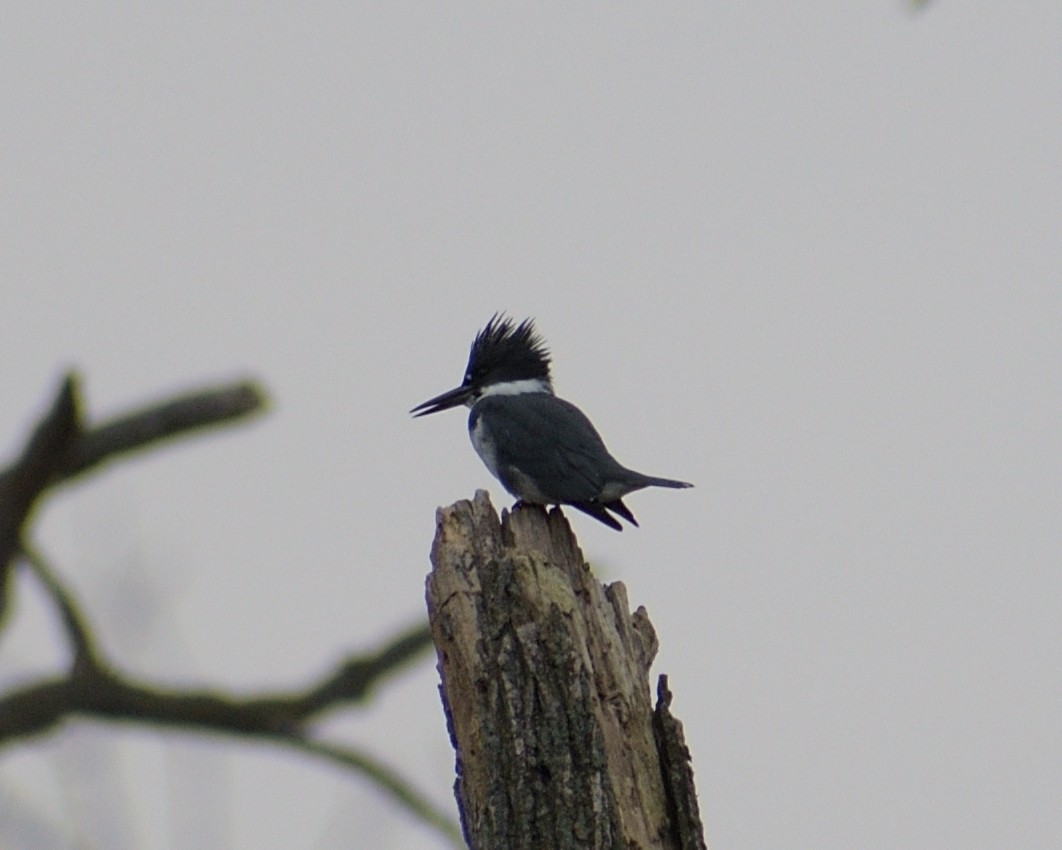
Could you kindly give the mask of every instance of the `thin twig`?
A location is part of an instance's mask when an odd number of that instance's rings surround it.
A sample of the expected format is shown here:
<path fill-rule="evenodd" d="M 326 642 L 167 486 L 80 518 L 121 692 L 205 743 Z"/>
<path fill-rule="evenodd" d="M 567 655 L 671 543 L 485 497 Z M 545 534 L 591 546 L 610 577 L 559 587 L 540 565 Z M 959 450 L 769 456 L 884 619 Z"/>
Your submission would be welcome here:
<path fill-rule="evenodd" d="M 360 751 L 299 736 L 292 736 L 283 740 L 297 749 L 317 755 L 342 766 L 356 770 L 371 779 L 409 812 L 444 835 L 454 847 L 463 850 L 465 846 L 455 819 L 443 812 L 385 764 Z"/>
<path fill-rule="evenodd" d="M 57 609 L 62 623 L 73 652 L 73 662 L 76 666 L 96 657 L 96 651 L 90 631 L 83 619 L 78 607 L 38 550 L 24 539 L 21 543 L 21 550 L 25 561 L 46 591 Z"/>
<path fill-rule="evenodd" d="M 430 646 L 432 641 L 429 627 L 424 622 L 393 638 L 376 653 L 349 658 L 340 663 L 331 674 L 300 698 L 298 709 L 301 714 L 315 714 L 337 703 L 359 701 L 367 697 L 371 689 L 384 675 L 388 675 L 418 656 Z"/>

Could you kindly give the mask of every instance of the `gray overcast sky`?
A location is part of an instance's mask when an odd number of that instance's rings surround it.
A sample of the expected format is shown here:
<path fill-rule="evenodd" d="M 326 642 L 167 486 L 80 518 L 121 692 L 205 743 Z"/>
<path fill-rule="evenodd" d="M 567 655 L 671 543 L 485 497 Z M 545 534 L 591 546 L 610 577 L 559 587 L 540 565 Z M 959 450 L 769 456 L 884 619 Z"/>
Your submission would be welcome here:
<path fill-rule="evenodd" d="M 0 14 L 0 253 L 3 281 L 0 441 L 12 452 L 67 366 L 82 370 L 90 411 L 103 415 L 206 379 L 254 373 L 271 389 L 273 412 L 250 429 L 192 441 L 112 470 L 55 498 L 39 520 L 38 539 L 98 618 L 105 645 L 128 666 L 176 681 L 281 687 L 419 618 L 435 507 L 489 487 L 498 506 L 505 496 L 472 453 L 461 412 L 411 422 L 407 409 L 459 381 L 472 335 L 496 309 L 535 316 L 555 355 L 556 388 L 591 415 L 620 459 L 643 471 L 696 481 L 697 490 L 644 492 L 629 500 L 643 527 L 617 534 L 580 515 L 572 523 L 602 578 L 625 580 L 633 604 L 647 606 L 663 644 L 656 669 L 670 674 L 714 850 L 1057 849 L 1062 841 L 1062 368 L 1062 3 L 934 2 L 923 14 L 887 0 L 869 3 L 634 5 L 211 4 L 164 10 L 150 6 L 7 4 Z M 362 786 L 291 755 L 113 728 L 78 726 L 0 761 L 0 845 L 28 818 L 57 827 L 38 847 L 440 847 Z M 453 769 L 430 663 L 381 694 L 371 716 L 332 721 L 328 732 L 391 758 L 447 805 Z M 59 642 L 41 602 L 27 592 L 0 649 L 0 685 L 55 661 Z"/>

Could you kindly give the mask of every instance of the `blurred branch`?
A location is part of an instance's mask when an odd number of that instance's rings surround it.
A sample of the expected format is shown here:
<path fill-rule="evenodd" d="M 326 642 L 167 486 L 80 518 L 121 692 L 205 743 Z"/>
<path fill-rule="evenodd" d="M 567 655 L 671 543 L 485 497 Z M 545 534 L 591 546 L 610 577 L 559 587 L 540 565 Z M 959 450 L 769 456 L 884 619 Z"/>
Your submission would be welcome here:
<path fill-rule="evenodd" d="M 364 700 L 371 684 L 396 671 L 398 665 L 375 668 L 373 677 L 359 680 L 350 678 L 345 671 L 360 665 L 364 659 L 352 658 L 323 682 L 304 691 L 242 698 L 227 695 L 220 690 L 163 688 L 140 682 L 118 672 L 98 658 L 91 658 L 73 667 L 69 675 L 41 679 L 0 697 L 0 747 L 47 732 L 66 720 L 76 716 L 170 727 L 192 731 L 282 738 L 301 732 L 302 728 L 328 709 Z M 419 628 L 424 648 L 431 642 L 425 626 Z M 320 700 L 320 690 L 329 688 L 334 694 L 329 700 Z M 335 688 L 338 681 L 344 681 L 344 688 Z M 397 640 L 408 641 L 407 634 Z"/>
<path fill-rule="evenodd" d="M 65 377 L 50 408 L 36 427 L 19 458 L 0 474 L 0 617 L 3 610 L 3 589 L 12 559 L 18 550 L 21 532 L 38 498 L 48 487 L 84 473 L 108 459 L 150 446 L 156 442 L 241 418 L 261 410 L 265 402 L 265 396 L 255 382 L 243 381 L 208 388 L 189 394 L 175 397 L 116 418 L 97 427 L 84 428 L 79 414 L 80 403 L 76 376 L 72 373 Z"/>
<path fill-rule="evenodd" d="M 81 423 L 76 376 L 66 375 L 51 406 L 31 434 L 20 456 L 0 474 L 0 624 L 2 628 L 8 580 L 19 553 L 55 608 L 72 654 L 67 674 L 44 677 L 0 695 L 0 748 L 47 733 L 70 719 L 82 717 L 207 733 L 250 737 L 302 750 L 363 773 L 419 820 L 432 825 L 456 846 L 461 846 L 455 824 L 391 770 L 361 752 L 313 740 L 306 727 L 330 710 L 366 700 L 375 685 L 400 669 L 431 646 L 431 634 L 424 624 L 393 637 L 372 653 L 347 657 L 326 675 L 305 687 L 244 697 L 233 696 L 219 689 L 186 689 L 157 686 L 121 672 L 107 660 L 93 639 L 94 631 L 81 605 L 40 553 L 28 543 L 25 528 L 40 497 L 54 485 L 83 474 L 105 462 L 197 430 L 241 419 L 264 408 L 264 395 L 254 382 L 244 381 L 207 388 L 139 409 L 90 428 Z"/>
<path fill-rule="evenodd" d="M 79 716 L 240 735 L 269 736 L 293 734 L 327 710 L 365 700 L 376 683 L 395 672 L 431 644 L 430 632 L 425 624 L 401 634 L 370 655 L 347 657 L 335 670 L 307 688 L 248 697 L 232 697 L 219 690 L 162 688 L 123 675 L 91 648 L 90 631 L 70 594 L 36 557 L 31 565 L 60 613 L 75 656 L 69 675 L 42 679 L 0 697 L 0 745 L 44 733 L 71 717 Z"/>
<path fill-rule="evenodd" d="M 89 663 L 97 657 L 90 633 L 76 605 L 60 582 L 37 551 L 23 542 L 22 549 L 26 561 L 56 606 L 73 652 L 73 663 L 75 667 L 83 663 Z"/>
<path fill-rule="evenodd" d="M 34 430 L 20 456 L 10 467 L 0 474 L 0 618 L 3 613 L 10 562 L 18 550 L 21 530 L 38 498 L 56 475 L 62 459 L 69 450 L 80 429 L 75 380 L 72 375 L 67 375 L 51 407 Z"/>
<path fill-rule="evenodd" d="M 440 811 L 387 766 L 361 752 L 306 738 L 295 737 L 289 740 L 297 749 L 318 755 L 341 766 L 353 769 L 364 774 L 385 791 L 409 812 L 445 836 L 456 849 L 464 850 L 465 846 L 459 828 L 452 818 Z"/>
<path fill-rule="evenodd" d="M 300 730 L 307 723 L 332 708 L 363 701 L 379 681 L 405 665 L 428 647 L 432 641 L 427 625 L 421 625 L 397 635 L 373 653 L 347 657 L 322 679 L 302 689 L 237 698 L 215 690 L 183 690 L 155 687 L 119 673 L 93 646 L 92 630 L 74 597 L 35 550 L 28 546 L 24 557 L 58 612 L 73 653 L 68 676 L 44 679 L 0 697 L 0 746 L 14 740 L 44 733 L 71 716 L 83 716 L 244 735 L 286 735 Z"/>
<path fill-rule="evenodd" d="M 47 733 L 66 720 L 81 717 L 142 724 L 194 732 L 252 737 L 308 752 L 363 773 L 415 817 L 432 826 L 459 847 L 457 826 L 393 771 L 361 752 L 312 740 L 305 727 L 331 709 L 366 700 L 375 684 L 398 671 L 431 645 L 431 633 L 426 624 L 398 634 L 372 653 L 347 657 L 328 674 L 306 688 L 239 698 L 217 690 L 165 688 L 147 684 L 117 671 L 92 645 L 91 631 L 72 596 L 36 552 L 26 559 L 60 614 L 75 657 L 68 674 L 38 680 L 0 697 L 0 747 Z"/>
<path fill-rule="evenodd" d="M 64 456 L 59 471 L 62 480 L 80 475 L 112 457 L 146 448 L 158 442 L 213 426 L 227 423 L 262 411 L 267 403 L 264 393 L 253 381 L 241 381 L 207 388 L 161 402 L 121 416 L 82 432 Z"/>

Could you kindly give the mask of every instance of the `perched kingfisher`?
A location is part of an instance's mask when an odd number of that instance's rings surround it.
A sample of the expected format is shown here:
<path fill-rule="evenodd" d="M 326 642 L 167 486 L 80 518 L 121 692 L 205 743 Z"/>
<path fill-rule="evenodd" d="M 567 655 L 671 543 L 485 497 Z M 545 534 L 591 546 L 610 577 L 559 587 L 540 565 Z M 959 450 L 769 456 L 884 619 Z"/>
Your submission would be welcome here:
<path fill-rule="evenodd" d="M 493 475 L 520 502 L 539 505 L 571 505 L 616 530 L 623 530 L 613 513 L 638 526 L 636 519 L 621 497 L 645 487 L 689 488 L 694 485 L 681 481 L 645 475 L 626 468 L 613 458 L 592 423 L 576 406 L 554 395 L 550 373 L 551 354 L 529 318 L 516 325 L 512 319 L 496 313 L 473 341 L 462 384 L 415 407 L 409 412 L 419 417 L 463 404 L 471 408 L 468 426 L 473 447 Z"/>

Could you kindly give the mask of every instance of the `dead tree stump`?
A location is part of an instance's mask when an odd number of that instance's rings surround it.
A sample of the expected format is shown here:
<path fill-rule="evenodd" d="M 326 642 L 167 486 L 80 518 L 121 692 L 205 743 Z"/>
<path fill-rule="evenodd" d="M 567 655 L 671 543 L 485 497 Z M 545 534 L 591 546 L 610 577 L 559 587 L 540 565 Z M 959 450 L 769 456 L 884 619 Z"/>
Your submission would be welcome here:
<path fill-rule="evenodd" d="M 605 586 L 593 578 L 562 512 L 522 507 L 499 518 L 483 490 L 473 499 L 439 510 L 426 598 L 439 664 L 442 699 L 457 758 L 456 794 L 466 841 L 473 850 L 635 850 L 704 850 L 705 846 L 681 724 L 670 715 L 666 678 L 661 676 L 657 708 L 652 708 L 648 674 L 659 643 L 644 608 L 630 614 L 625 587 L 618 582 Z"/>

